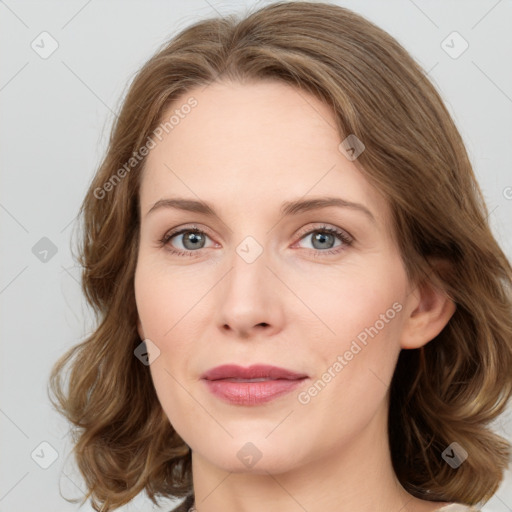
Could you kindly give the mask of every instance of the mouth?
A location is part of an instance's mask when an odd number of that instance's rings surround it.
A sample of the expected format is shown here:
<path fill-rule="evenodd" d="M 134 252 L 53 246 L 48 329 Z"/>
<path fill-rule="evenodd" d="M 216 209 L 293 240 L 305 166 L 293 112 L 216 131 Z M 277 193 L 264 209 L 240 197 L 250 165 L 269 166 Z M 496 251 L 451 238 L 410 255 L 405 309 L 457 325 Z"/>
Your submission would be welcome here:
<path fill-rule="evenodd" d="M 223 401 L 233 405 L 255 406 L 268 402 L 289 393 L 309 379 L 307 375 L 274 366 L 262 365 L 256 365 L 246 368 L 234 365 L 224 365 L 210 370 L 202 375 L 202 380 L 212 394 Z"/>
<path fill-rule="evenodd" d="M 275 380 L 293 380 L 291 379 L 279 379 L 263 378 L 247 379 L 230 378 L 226 379 L 215 379 L 213 380 L 219 381 L 240 382 L 261 382 Z"/>
<path fill-rule="evenodd" d="M 235 364 L 227 364 L 212 368 L 203 374 L 201 378 L 212 381 L 230 379 L 234 381 L 247 382 L 258 382 L 266 380 L 296 380 L 309 377 L 306 374 L 282 368 L 276 366 L 259 364 L 250 366 L 246 368 Z"/>

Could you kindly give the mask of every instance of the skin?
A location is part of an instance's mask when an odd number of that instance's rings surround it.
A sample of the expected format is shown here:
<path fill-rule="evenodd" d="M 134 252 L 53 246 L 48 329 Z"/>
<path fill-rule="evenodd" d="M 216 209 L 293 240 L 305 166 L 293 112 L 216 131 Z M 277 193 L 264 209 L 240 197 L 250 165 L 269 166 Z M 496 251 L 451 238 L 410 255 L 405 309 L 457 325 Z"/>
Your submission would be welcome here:
<path fill-rule="evenodd" d="M 141 339 L 150 339 L 161 352 L 149 366 L 155 389 L 167 418 L 192 451 L 193 479 L 197 509 L 201 512 L 262 511 L 419 512 L 434 511 L 446 504 L 416 499 L 402 488 L 393 472 L 387 436 L 388 389 L 400 350 L 424 346 L 444 328 L 456 307 L 443 293 L 428 286 L 419 288 L 408 282 L 399 251 L 392 241 L 389 204 L 338 148 L 342 139 L 336 131 L 334 113 L 319 100 L 282 83 L 269 81 L 252 83 L 220 82 L 188 91 L 170 107 L 170 114 L 192 96 L 199 102 L 149 153 L 140 190 L 141 230 L 135 289 Z M 305 373 L 311 378 L 297 390 L 258 407 L 226 404 L 209 392 L 200 378 L 205 370 L 227 362 L 243 365 L 266 363 Z M 397 302 L 403 307 L 343 367 L 321 391 L 306 404 L 298 401 L 298 392 L 308 390 L 348 350 L 358 334 L 371 326 Z M 354 209 L 331 207 L 282 218 L 279 211 L 283 201 L 334 195 L 363 205 L 375 215 L 375 223 Z M 147 214 L 156 201 L 170 197 L 205 201 L 213 205 L 217 217 L 164 207 Z M 207 231 L 203 242 L 187 243 L 182 233 L 161 247 L 158 242 L 169 230 L 192 225 Z M 334 237 L 315 245 L 314 238 L 322 224 L 343 230 L 354 238 L 350 246 Z M 263 251 L 251 264 L 235 252 L 248 235 L 255 239 Z M 250 468 L 236 456 L 250 442 L 256 446 L 262 457 Z M 196 251 L 190 256 L 172 255 L 170 249 Z M 326 249 L 341 249 L 338 254 L 325 255 Z"/>

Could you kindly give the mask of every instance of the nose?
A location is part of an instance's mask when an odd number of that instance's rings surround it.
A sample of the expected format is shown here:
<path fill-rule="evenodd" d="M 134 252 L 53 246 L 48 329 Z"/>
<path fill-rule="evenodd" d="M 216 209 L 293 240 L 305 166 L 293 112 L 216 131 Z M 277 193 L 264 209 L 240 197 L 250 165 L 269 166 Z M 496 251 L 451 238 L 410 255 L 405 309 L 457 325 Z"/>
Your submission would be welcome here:
<path fill-rule="evenodd" d="M 219 327 L 223 332 L 236 338 L 246 339 L 263 335 L 267 336 L 274 335 L 282 329 L 283 321 L 283 306 L 280 299 L 283 295 L 282 285 L 269 267 L 265 251 L 254 261 L 248 262 L 237 254 L 233 257 L 231 269 L 222 281 L 218 298 L 217 318 Z"/>

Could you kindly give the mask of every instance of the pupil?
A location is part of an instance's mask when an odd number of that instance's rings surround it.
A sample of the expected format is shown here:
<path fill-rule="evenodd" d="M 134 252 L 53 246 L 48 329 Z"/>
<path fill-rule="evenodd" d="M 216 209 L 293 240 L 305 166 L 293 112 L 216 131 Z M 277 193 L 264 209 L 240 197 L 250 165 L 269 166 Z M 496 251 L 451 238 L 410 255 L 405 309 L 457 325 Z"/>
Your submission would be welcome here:
<path fill-rule="evenodd" d="M 196 247 L 199 245 L 195 242 L 201 242 L 201 235 L 197 233 L 189 233 L 186 237 L 185 235 L 184 243 L 185 247 L 187 247 L 187 243 L 190 242 L 192 243 L 192 248 Z"/>
<path fill-rule="evenodd" d="M 313 245 L 315 245 L 315 242 L 325 243 L 330 237 L 331 239 L 333 235 L 332 235 L 328 233 L 319 233 L 315 236 L 314 237 L 314 241 Z M 321 246 L 320 248 L 324 248 L 326 247 Z"/>

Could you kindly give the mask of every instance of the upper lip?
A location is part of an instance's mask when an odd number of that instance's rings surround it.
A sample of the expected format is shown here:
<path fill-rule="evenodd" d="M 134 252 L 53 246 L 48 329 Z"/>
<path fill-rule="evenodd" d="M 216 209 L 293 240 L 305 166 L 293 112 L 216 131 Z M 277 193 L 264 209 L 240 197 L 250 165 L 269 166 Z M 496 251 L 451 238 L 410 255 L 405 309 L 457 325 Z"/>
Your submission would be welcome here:
<path fill-rule="evenodd" d="M 211 368 L 202 375 L 202 379 L 211 380 L 216 380 L 230 378 L 244 379 L 267 378 L 274 380 L 279 379 L 295 380 L 307 377 L 306 374 L 294 372 L 293 371 L 278 367 L 269 365 L 261 365 L 261 364 L 244 367 L 233 364 L 227 364 Z"/>

